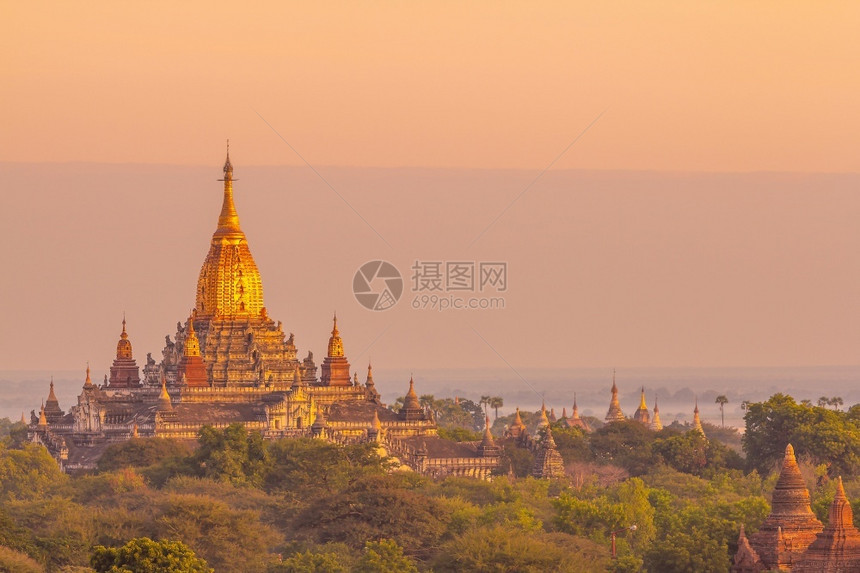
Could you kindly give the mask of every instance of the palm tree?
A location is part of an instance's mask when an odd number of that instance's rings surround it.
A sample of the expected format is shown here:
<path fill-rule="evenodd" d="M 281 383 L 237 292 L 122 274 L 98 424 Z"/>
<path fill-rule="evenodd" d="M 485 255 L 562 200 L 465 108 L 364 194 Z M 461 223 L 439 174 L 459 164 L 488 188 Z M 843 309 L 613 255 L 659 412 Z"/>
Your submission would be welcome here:
<path fill-rule="evenodd" d="M 827 405 L 831 403 L 829 398 L 822 396 L 817 400 L 817 405 L 820 407 L 824 407 Z"/>
<path fill-rule="evenodd" d="M 721 413 L 721 419 L 722 427 L 725 428 L 724 419 L 724 405 L 729 402 L 725 395 L 720 395 L 715 398 L 715 403 L 719 404 L 720 409 Z"/>
<path fill-rule="evenodd" d="M 504 405 L 503 398 L 499 396 L 490 397 L 489 404 L 490 407 L 494 408 L 495 412 L 495 419 L 499 418 L 498 417 L 498 409 Z"/>
<path fill-rule="evenodd" d="M 828 404 L 834 406 L 834 410 L 838 411 L 839 410 L 839 406 L 843 405 L 844 401 L 841 397 L 834 397 L 828 400 Z"/>
<path fill-rule="evenodd" d="M 479 404 L 483 407 L 485 411 L 485 415 L 488 415 L 488 408 L 491 398 L 491 396 L 487 395 L 485 395 L 480 398 Z"/>

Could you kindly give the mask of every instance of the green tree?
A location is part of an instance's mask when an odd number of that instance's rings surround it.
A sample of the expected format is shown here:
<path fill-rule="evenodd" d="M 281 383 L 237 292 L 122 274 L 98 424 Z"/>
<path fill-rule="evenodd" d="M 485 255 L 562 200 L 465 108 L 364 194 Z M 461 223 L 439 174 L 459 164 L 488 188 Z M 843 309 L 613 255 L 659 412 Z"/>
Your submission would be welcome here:
<path fill-rule="evenodd" d="M 665 463 L 676 470 L 697 475 L 701 474 L 708 462 L 706 454 L 708 447 L 708 441 L 699 431 L 689 431 L 684 434 L 670 436 L 665 438 L 659 438 L 654 441 L 651 446 L 652 451 Z"/>
<path fill-rule="evenodd" d="M 792 397 L 782 394 L 774 394 L 768 401 L 749 404 L 745 415 L 746 429 L 742 441 L 749 465 L 765 475 L 775 468 L 783 457 L 786 444 L 791 443 L 794 447 L 796 455 L 809 458 L 813 464 L 829 464 L 829 475 L 854 475 L 860 472 L 860 428 L 849 414 L 828 409 L 822 406 L 810 406 L 796 403 Z"/>
<path fill-rule="evenodd" d="M 308 499 L 316 495 L 331 494 L 341 490 L 364 475 L 382 475 L 385 471 L 384 464 L 377 453 L 374 444 L 362 444 L 341 446 L 314 439 L 281 439 L 268 444 L 269 464 L 265 471 L 263 485 L 267 491 L 287 494 L 294 499 Z"/>
<path fill-rule="evenodd" d="M 715 398 L 715 403 L 719 404 L 721 416 L 721 426 L 725 428 L 724 417 L 724 407 L 728 402 L 728 398 L 724 395 L 720 395 Z"/>
<path fill-rule="evenodd" d="M 180 539 L 219 571 L 240 571 L 247 573 L 264 571 L 269 558 L 266 552 L 259 549 L 273 545 L 279 538 L 270 525 L 261 522 L 260 511 L 233 509 L 220 499 L 194 494 L 170 494 L 161 504 L 160 513 L 155 519 L 156 530 L 159 536 L 172 539 Z"/>
<path fill-rule="evenodd" d="M 183 457 L 190 455 L 191 450 L 187 444 L 178 440 L 163 438 L 152 437 L 150 438 L 137 438 L 110 445 L 99 460 L 97 466 L 99 471 L 112 471 L 127 467 L 146 467 L 170 458 Z"/>
<path fill-rule="evenodd" d="M 418 569 L 412 559 L 404 555 L 403 548 L 392 539 L 382 539 L 378 541 L 368 541 L 365 545 L 364 550 L 354 569 L 355 573 L 417 573 Z"/>
<path fill-rule="evenodd" d="M 199 431 L 198 449 L 195 455 L 195 462 L 202 476 L 227 481 L 236 484 L 260 485 L 265 471 L 268 465 L 268 454 L 260 432 L 248 432 L 243 425 L 235 423 L 220 431 L 210 426 L 205 426 Z"/>
<path fill-rule="evenodd" d="M 408 474 L 395 474 L 363 477 L 328 496 L 320 496 L 310 502 L 297 517 L 294 526 L 301 534 L 318 543 L 342 542 L 356 549 L 362 548 L 368 539 L 392 539 L 398 542 L 408 554 L 421 556 L 437 543 L 445 530 L 445 514 L 441 502 L 422 491 L 423 484 L 428 484 L 424 478 Z"/>
<path fill-rule="evenodd" d="M 102 546 L 95 546 L 90 564 L 99 573 L 214 573 L 205 560 L 198 558 L 183 542 L 162 540 L 157 541 L 144 537 L 133 539 L 120 548 L 109 548 Z"/>
<path fill-rule="evenodd" d="M 269 568 L 270 573 L 344 573 L 349 570 L 342 560 L 337 554 L 330 552 L 313 552 L 309 550 L 308 551 L 296 553 L 275 566 Z"/>
<path fill-rule="evenodd" d="M 0 501 L 8 501 L 18 499 L 39 499 L 50 495 L 56 491 L 58 487 L 66 483 L 69 479 L 59 468 L 57 463 L 43 446 L 32 443 L 23 443 L 20 449 L 11 449 L 0 443 Z"/>
<path fill-rule="evenodd" d="M 587 540 L 561 533 L 524 535 L 522 531 L 514 528 L 497 525 L 493 526 L 473 528 L 445 543 L 442 547 L 433 563 L 435 569 L 441 571 L 456 571 L 466 573 L 488 572 L 499 573 L 510 571 L 525 572 L 540 572 L 547 571 L 576 573 L 605 572 L 609 564 L 609 553 L 607 549 Z"/>
<path fill-rule="evenodd" d="M 32 559 L 28 555 L 0 545 L 0 571 L 5 571 L 17 573 L 43 573 L 44 569 L 39 563 Z"/>
<path fill-rule="evenodd" d="M 595 460 L 604 463 L 609 463 L 621 466 L 633 475 L 641 475 L 647 472 L 653 464 L 650 446 L 654 433 L 641 423 L 631 420 L 626 420 L 608 424 L 590 434 L 590 447 Z"/>

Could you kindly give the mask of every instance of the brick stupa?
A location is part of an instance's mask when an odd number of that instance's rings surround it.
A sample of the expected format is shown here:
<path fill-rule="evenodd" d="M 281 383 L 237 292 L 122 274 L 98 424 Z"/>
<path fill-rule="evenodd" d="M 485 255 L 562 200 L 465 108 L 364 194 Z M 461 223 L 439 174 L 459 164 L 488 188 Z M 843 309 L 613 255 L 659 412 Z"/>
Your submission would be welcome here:
<path fill-rule="evenodd" d="M 829 511 L 829 520 L 827 525 L 805 552 L 799 563 L 792 568 L 792 572 L 805 573 L 844 573 L 860 571 L 860 532 L 854 527 L 852 508 L 844 490 L 841 477 L 837 484 L 837 491 Z"/>
<path fill-rule="evenodd" d="M 810 497 L 796 460 L 793 447 L 789 444 L 786 448 L 781 473 L 773 493 L 770 513 L 756 533 L 750 537 L 750 545 L 760 558 L 765 570 L 790 570 L 823 529 L 823 525 L 815 516 L 810 507 Z"/>

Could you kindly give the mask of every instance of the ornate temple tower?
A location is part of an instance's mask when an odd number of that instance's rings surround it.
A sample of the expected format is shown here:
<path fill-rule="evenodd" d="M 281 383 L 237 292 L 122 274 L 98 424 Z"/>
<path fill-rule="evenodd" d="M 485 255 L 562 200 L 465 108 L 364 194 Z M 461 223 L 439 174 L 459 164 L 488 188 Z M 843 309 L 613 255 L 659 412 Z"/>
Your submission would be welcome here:
<path fill-rule="evenodd" d="M 286 342 L 281 323 L 270 320 L 264 305 L 261 277 L 240 224 L 233 197 L 233 169 L 228 150 L 223 172 L 223 201 L 216 229 L 210 242 L 209 250 L 201 269 L 197 285 L 195 310 L 185 327 L 178 323 L 175 342 L 171 342 L 168 336 L 160 371 L 167 375 L 169 386 L 181 384 L 183 373 L 189 387 L 208 385 L 215 387 L 262 387 L 285 390 L 291 385 L 297 360 L 293 338 Z M 159 384 L 159 373 L 148 367 L 147 384 Z M 312 361 L 302 369 L 314 376 L 316 368 Z M 195 355 L 197 351 L 198 347 L 203 368 L 202 372 Z M 192 346 L 190 355 L 186 351 L 185 346 Z"/>
<path fill-rule="evenodd" d="M 64 413 L 60 407 L 54 391 L 54 384 L 52 378 L 49 388 L 49 395 L 44 406 L 44 415 L 49 423 L 54 423 L 63 417 Z"/>
<path fill-rule="evenodd" d="M 793 447 L 789 444 L 786 448 L 781 472 L 772 497 L 772 510 L 759 529 L 750 539 L 750 546 L 761 559 L 765 570 L 776 569 L 790 569 L 800 556 L 815 539 L 817 534 L 824 528 L 811 510 L 809 493 L 795 458 Z"/>
<path fill-rule="evenodd" d="M 646 402 L 644 385 L 641 390 L 640 404 L 634 414 L 633 419 L 647 426 L 651 425 L 650 424 L 650 413 Z"/>
<path fill-rule="evenodd" d="M 262 283 L 259 272 L 250 251 L 247 240 L 240 227 L 239 218 L 233 202 L 233 167 L 230 160 L 229 149 L 223 170 L 224 194 L 221 212 L 218 221 L 218 226 L 212 238 L 209 251 L 198 278 L 196 306 L 197 315 L 201 320 L 219 317 L 240 317 L 247 318 L 259 316 L 264 308 Z"/>
<path fill-rule="evenodd" d="M 618 391 L 615 380 L 615 373 L 613 370 L 613 383 L 611 391 L 612 395 L 609 408 L 605 420 L 606 423 L 620 421 L 624 421 L 625 417 L 621 409 L 618 397 Z"/>
<path fill-rule="evenodd" d="M 345 357 L 343 343 L 337 325 L 337 318 L 335 313 L 333 320 L 333 327 L 329 341 L 327 354 L 321 366 L 321 372 L 320 383 L 324 386 L 351 386 L 352 384 L 350 377 L 350 365 Z"/>
<path fill-rule="evenodd" d="M 421 406 L 416 392 L 414 388 L 414 382 L 413 378 L 410 378 L 409 389 L 404 399 L 403 407 L 399 410 L 398 417 L 402 420 L 412 421 L 421 420 L 425 420 L 426 416 L 424 410 Z"/>
<path fill-rule="evenodd" d="M 191 318 L 189 318 L 186 336 L 184 344 L 183 357 L 180 363 L 179 371 L 182 382 L 185 386 L 194 387 L 209 387 L 206 369 L 202 360 L 199 342 L 194 329 L 193 313 Z"/>
<path fill-rule="evenodd" d="M 107 388 L 111 389 L 122 388 L 135 388 L 140 387 L 140 372 L 132 353 L 132 346 L 126 331 L 126 320 L 123 316 L 121 336 L 117 344 L 116 357 L 110 369 L 110 379 L 109 377 Z"/>
<path fill-rule="evenodd" d="M 551 427 L 547 426 L 544 430 L 535 453 L 535 463 L 533 468 L 532 475 L 537 478 L 557 478 L 564 476 L 564 467 L 563 460 L 558 450 L 552 434 Z"/>

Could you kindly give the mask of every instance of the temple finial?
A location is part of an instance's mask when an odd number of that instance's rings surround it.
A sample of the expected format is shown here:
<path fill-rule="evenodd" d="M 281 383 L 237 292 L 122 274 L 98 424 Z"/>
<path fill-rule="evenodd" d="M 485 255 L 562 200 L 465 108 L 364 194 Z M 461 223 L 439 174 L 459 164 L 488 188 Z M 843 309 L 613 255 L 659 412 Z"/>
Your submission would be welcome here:
<path fill-rule="evenodd" d="M 233 175 L 233 168 L 229 154 L 229 142 L 228 145 L 227 155 L 223 169 L 224 177 L 220 180 L 224 182 L 224 195 L 222 207 L 218 222 L 218 228 L 214 236 L 219 237 L 236 233 L 241 233 L 239 218 L 233 200 L 233 191 L 232 184 L 234 180 Z"/>

